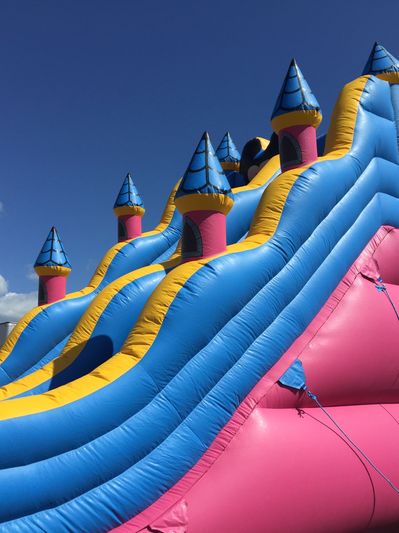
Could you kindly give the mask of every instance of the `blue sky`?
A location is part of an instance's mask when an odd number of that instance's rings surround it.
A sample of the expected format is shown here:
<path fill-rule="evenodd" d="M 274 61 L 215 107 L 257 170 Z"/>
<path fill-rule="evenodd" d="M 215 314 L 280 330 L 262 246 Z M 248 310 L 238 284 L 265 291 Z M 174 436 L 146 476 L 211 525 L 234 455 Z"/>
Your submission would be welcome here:
<path fill-rule="evenodd" d="M 397 28 L 399 5 L 396 0 L 328 1 L 205 0 L 198 2 L 183 0 L 154 0 L 150 2 L 135 0 L 39 0 L 3 0 L 0 4 L 0 230 L 0 318 L 15 317 L 35 300 L 36 283 L 31 267 L 51 226 L 57 226 L 73 267 L 67 288 L 72 291 L 85 286 L 103 254 L 116 241 L 116 222 L 111 208 L 125 174 L 130 170 L 146 206 L 144 229 L 151 229 L 158 221 L 168 193 L 185 168 L 202 132 L 207 129 L 215 146 L 228 128 L 239 149 L 250 137 L 270 135 L 270 115 L 290 60 L 294 55 L 322 107 L 324 120 L 320 130 L 325 132 L 336 97 L 344 84 L 360 74 L 374 41 L 378 40 L 395 55 L 399 55 Z"/>

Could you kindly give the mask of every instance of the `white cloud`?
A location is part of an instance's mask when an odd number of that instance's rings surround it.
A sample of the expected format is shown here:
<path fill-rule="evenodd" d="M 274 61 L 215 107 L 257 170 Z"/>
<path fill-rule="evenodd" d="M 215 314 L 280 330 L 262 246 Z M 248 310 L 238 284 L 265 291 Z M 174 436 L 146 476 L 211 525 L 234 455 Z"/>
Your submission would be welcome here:
<path fill-rule="evenodd" d="M 8 285 L 4 277 L 0 275 L 0 297 L 4 296 L 8 291 Z"/>
<path fill-rule="evenodd" d="M 34 270 L 30 265 L 28 268 L 29 270 L 26 276 L 30 281 L 38 281 L 38 276 Z"/>
<path fill-rule="evenodd" d="M 16 322 L 28 311 L 37 305 L 37 291 L 26 293 L 17 293 L 9 291 L 7 282 L 4 277 L 0 274 L 0 322 Z"/>

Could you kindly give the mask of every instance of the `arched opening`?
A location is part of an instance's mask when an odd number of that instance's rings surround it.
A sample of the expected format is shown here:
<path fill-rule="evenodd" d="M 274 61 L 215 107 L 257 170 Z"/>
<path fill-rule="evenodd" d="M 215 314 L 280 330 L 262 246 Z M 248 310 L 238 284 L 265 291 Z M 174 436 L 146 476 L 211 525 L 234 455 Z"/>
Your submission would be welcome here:
<path fill-rule="evenodd" d="M 199 230 L 195 223 L 187 216 L 185 216 L 182 237 L 182 257 L 185 258 L 201 257 L 203 253 L 203 248 L 201 235 Z"/>
<path fill-rule="evenodd" d="M 297 140 L 292 135 L 285 131 L 280 137 L 279 142 L 279 146 L 280 158 L 282 166 L 293 166 L 297 165 L 302 164 L 302 155 L 300 146 Z"/>
<path fill-rule="evenodd" d="M 38 304 L 40 305 L 44 305 L 46 302 L 47 304 L 47 293 L 43 280 L 39 279 L 38 299 Z"/>
<path fill-rule="evenodd" d="M 123 221 L 119 220 L 118 223 L 118 241 L 123 241 L 127 239 L 127 234 L 126 227 Z"/>

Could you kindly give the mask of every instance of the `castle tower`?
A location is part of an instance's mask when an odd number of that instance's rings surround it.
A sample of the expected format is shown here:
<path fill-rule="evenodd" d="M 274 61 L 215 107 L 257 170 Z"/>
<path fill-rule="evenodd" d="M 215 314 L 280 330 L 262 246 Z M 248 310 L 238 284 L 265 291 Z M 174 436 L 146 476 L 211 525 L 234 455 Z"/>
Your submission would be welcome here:
<path fill-rule="evenodd" d="M 275 105 L 272 115 L 272 126 L 279 139 L 279 149 L 281 166 L 283 171 L 307 165 L 316 160 L 317 156 L 316 130 L 322 119 L 320 106 L 294 59 L 290 65 Z"/>
<path fill-rule="evenodd" d="M 393 83 L 399 83 L 399 60 L 397 59 L 391 54 L 381 45 L 375 42 L 363 71 L 363 75 L 367 74 L 374 75 L 383 80 Z"/>
<path fill-rule="evenodd" d="M 240 166 L 240 160 L 241 156 L 233 141 L 229 132 L 226 132 L 216 150 L 216 154 L 225 173 L 231 187 L 238 187 L 246 184 L 248 182 L 239 174 Z"/>
<path fill-rule="evenodd" d="M 130 240 L 141 235 L 142 231 L 142 217 L 145 212 L 144 205 L 133 182 L 130 172 L 128 173 L 125 178 L 114 205 L 114 212 L 118 218 L 118 242 Z"/>
<path fill-rule="evenodd" d="M 66 279 L 71 271 L 71 266 L 68 259 L 56 229 L 52 227 L 35 263 L 34 268 L 39 277 L 38 305 L 42 305 L 52 303 L 65 297 L 66 293 Z"/>
<path fill-rule="evenodd" d="M 184 262 L 208 257 L 223 252 L 226 248 L 226 216 L 233 204 L 233 195 L 229 184 L 218 159 L 215 154 L 207 132 L 205 132 L 201 138 L 188 167 L 181 181 L 175 197 L 176 206 L 183 216 L 182 256 Z"/>

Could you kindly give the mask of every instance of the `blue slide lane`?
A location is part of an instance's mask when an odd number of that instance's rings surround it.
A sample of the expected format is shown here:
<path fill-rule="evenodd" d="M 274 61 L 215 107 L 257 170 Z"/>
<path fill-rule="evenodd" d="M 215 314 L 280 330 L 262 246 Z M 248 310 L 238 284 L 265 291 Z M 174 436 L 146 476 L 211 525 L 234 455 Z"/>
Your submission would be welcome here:
<path fill-rule="evenodd" d="M 73 364 L 52 379 L 29 391 L 22 393 L 21 396 L 40 393 L 62 385 L 91 371 L 111 356 L 118 352 L 151 293 L 163 278 L 167 272 L 155 272 L 146 276 L 133 281 L 124 287 L 122 291 L 114 296 L 102 315 L 94 331 L 85 347 Z M 238 192 L 235 198 L 235 204 L 230 214 L 227 218 L 227 230 L 229 242 L 234 242 L 240 238 L 242 234 L 248 231 L 251 220 L 260 198 L 267 184 L 255 189 Z M 40 361 L 45 363 L 57 357 L 66 342 L 62 341 Z M 30 370 L 25 372 L 25 375 L 40 367 L 40 364 L 35 364 Z M 101 293 L 97 296 L 101 299 Z M 87 317 L 83 316 L 82 321 Z"/>
<path fill-rule="evenodd" d="M 51 351 L 54 358 L 61 352 L 53 349 L 58 345 L 71 333 L 84 312 L 99 292 L 111 282 L 123 275 L 151 263 L 153 259 L 172 247 L 180 239 L 181 227 L 181 216 L 176 209 L 171 221 L 167 228 L 159 234 L 147 237 L 138 238 L 128 243 L 117 253 L 109 266 L 101 283 L 93 292 L 57 302 L 47 307 L 32 319 L 20 336 L 12 351 L 0 366 L 0 386 L 9 383 L 24 374 Z M 51 334 L 49 334 L 49 324 L 51 324 Z"/>

